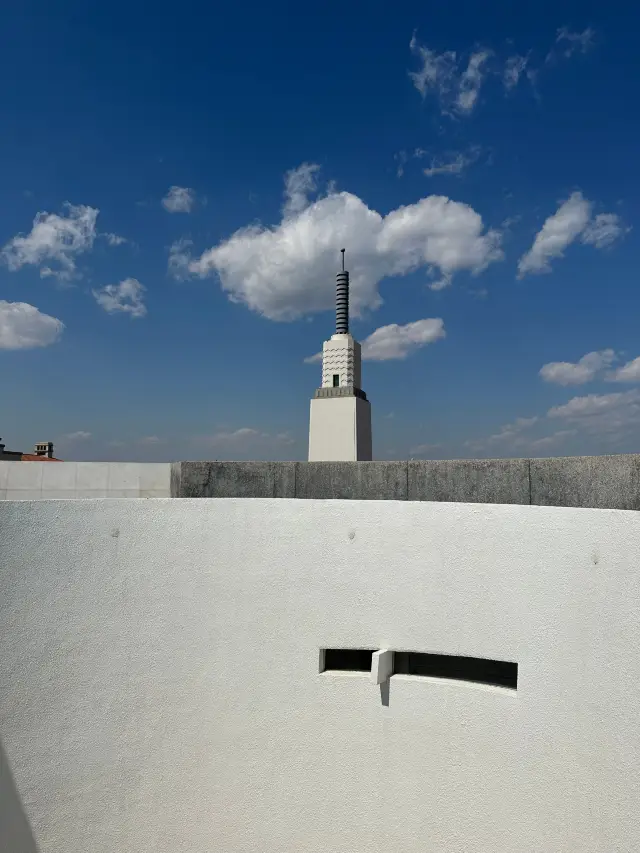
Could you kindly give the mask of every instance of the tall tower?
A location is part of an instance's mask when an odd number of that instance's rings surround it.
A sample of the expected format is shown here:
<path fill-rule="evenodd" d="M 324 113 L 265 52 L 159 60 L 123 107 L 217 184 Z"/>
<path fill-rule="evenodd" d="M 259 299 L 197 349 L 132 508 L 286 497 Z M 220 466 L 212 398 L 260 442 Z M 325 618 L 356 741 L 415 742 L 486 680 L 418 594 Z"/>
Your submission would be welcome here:
<path fill-rule="evenodd" d="M 309 438 L 309 461 L 370 461 L 372 457 L 371 406 L 361 386 L 361 346 L 349 333 L 349 274 L 344 267 L 344 249 L 342 249 L 342 269 L 337 275 L 336 300 L 336 332 L 323 346 L 322 369 L 322 385 L 311 400 Z"/>

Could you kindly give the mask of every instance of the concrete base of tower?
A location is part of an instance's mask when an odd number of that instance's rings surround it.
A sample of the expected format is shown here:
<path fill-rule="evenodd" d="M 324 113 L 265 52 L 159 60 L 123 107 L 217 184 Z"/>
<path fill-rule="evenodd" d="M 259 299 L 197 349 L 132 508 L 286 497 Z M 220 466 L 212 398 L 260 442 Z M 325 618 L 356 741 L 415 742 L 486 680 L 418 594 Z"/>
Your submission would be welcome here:
<path fill-rule="evenodd" d="M 315 398 L 311 400 L 308 461 L 372 461 L 371 407 L 369 401 L 356 396 L 342 396 L 338 397 Z"/>

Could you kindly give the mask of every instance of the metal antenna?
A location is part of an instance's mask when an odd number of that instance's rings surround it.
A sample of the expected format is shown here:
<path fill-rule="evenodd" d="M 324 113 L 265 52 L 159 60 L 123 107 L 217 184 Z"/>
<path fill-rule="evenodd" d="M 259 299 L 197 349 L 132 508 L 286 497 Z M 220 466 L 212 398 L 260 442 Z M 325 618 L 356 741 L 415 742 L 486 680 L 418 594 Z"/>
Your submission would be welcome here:
<path fill-rule="evenodd" d="M 337 274 L 336 281 L 336 334 L 349 334 L 349 273 L 345 269 L 345 248 L 340 250 L 342 254 L 342 270 Z"/>

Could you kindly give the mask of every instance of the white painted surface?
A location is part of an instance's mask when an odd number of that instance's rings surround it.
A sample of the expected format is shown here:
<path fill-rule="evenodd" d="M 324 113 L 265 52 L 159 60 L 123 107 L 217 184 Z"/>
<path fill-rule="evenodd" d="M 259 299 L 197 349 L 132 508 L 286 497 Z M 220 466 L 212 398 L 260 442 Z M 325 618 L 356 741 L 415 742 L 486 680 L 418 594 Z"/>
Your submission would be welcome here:
<path fill-rule="evenodd" d="M 370 403 L 355 396 L 339 397 L 315 398 L 311 400 L 310 411 L 309 446 L 309 461 L 368 461 L 372 460 L 371 413 Z"/>
<path fill-rule="evenodd" d="M 322 379 L 322 387 L 333 387 L 333 375 L 339 375 L 339 386 L 354 386 L 361 389 L 361 346 L 350 334 L 335 334 L 323 344 Z"/>
<path fill-rule="evenodd" d="M 133 498 L 146 497 L 153 498 L 170 496 L 170 463 L 119 463 L 97 462 L 0 462 L 0 499 L 23 500 L 89 498 Z"/>
<path fill-rule="evenodd" d="M 373 653 L 371 670 L 370 674 L 372 683 L 378 685 L 382 684 L 389 679 L 393 671 L 394 653 L 390 650 L 378 650 Z"/>
<path fill-rule="evenodd" d="M 424 853 L 636 853 L 640 848 L 640 738 L 640 515 L 623 511 L 397 502 L 186 500 L 0 503 L 0 734 L 40 853 Z M 393 674 L 386 706 L 368 674 L 317 673 L 320 647 L 410 650 L 516 660 L 520 666 L 518 691 Z"/>

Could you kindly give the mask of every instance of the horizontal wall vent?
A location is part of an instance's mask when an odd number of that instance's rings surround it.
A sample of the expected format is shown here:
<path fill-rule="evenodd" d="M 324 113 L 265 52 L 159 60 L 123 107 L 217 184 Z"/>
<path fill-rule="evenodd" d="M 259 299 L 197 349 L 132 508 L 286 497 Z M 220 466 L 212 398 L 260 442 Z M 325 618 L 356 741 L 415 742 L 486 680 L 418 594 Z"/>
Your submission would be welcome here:
<path fill-rule="evenodd" d="M 517 690 L 518 663 L 477 658 L 409 652 L 395 652 L 393 670 L 397 674 L 404 674 L 466 681 L 503 687 Z"/>
<path fill-rule="evenodd" d="M 334 649 L 329 648 L 321 650 L 320 658 L 320 672 L 329 671 L 353 671 L 369 673 L 371 670 L 373 650 L 359 649 Z"/>

